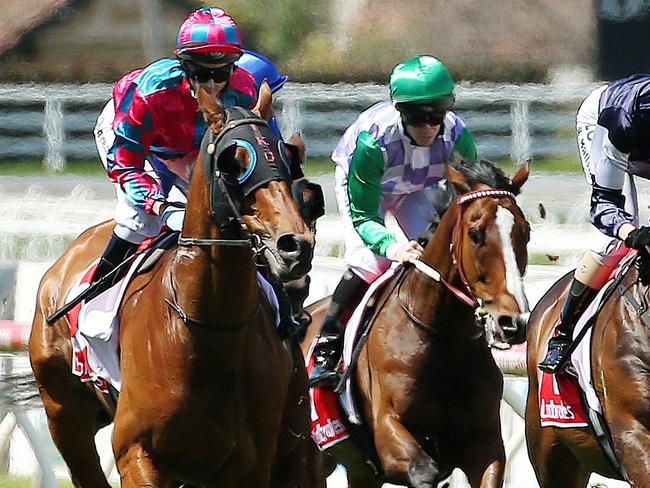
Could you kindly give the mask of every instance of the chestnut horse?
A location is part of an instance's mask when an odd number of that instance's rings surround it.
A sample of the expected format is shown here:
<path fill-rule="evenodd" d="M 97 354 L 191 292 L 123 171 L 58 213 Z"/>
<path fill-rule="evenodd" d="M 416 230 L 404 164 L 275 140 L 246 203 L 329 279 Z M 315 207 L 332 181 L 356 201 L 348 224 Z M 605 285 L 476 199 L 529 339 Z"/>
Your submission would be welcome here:
<path fill-rule="evenodd" d="M 650 487 L 650 376 L 650 323 L 647 317 L 647 304 L 650 299 L 649 288 L 640 283 L 638 270 L 631 266 L 611 295 L 592 326 L 591 353 L 592 382 L 602 408 L 605 421 L 610 431 L 615 455 L 621 466 L 622 474 L 633 487 Z M 539 372 L 537 365 L 545 356 L 547 344 L 563 306 L 573 273 L 569 273 L 553 285 L 532 311 L 528 331 L 528 366 L 529 390 L 526 411 L 526 434 L 529 456 L 541 488 L 560 486 L 570 488 L 586 487 L 591 473 L 596 473 L 611 478 L 622 478 L 603 454 L 589 428 L 569 428 L 541 427 L 538 406 Z"/>
<path fill-rule="evenodd" d="M 528 165 L 522 166 L 510 181 L 498 168 L 486 161 L 448 164 L 448 179 L 459 195 L 444 213 L 420 260 L 434 270 L 427 275 L 415 266 L 408 266 L 399 281 L 388 285 L 376 302 L 377 306 L 371 319 L 372 326 L 353 373 L 357 387 L 355 393 L 383 474 L 378 477 L 365 465 L 351 441 L 344 441 L 327 450 L 339 463 L 346 466 L 351 487 L 378 487 L 387 482 L 421 488 L 435 487 L 457 467 L 465 472 L 472 487 L 497 488 L 503 483 L 505 457 L 500 428 L 499 409 L 502 392 L 502 376 L 491 354 L 482 329 L 476 326 L 475 305 L 478 299 L 495 320 L 502 336 L 510 343 L 523 342 L 528 304 L 523 290 L 522 277 L 526 267 L 529 225 L 514 198 L 528 177 Z M 319 301 L 313 308 L 314 321 L 322 320 L 327 304 Z M 303 343 L 303 353 L 311 342 L 309 336 Z M 437 282 L 433 277 L 436 271 L 441 275 Z"/>
<path fill-rule="evenodd" d="M 101 253 L 114 224 L 108 221 L 84 232 L 49 270 L 41 281 L 29 348 L 32 366 L 48 417 L 51 434 L 69 469 L 76 487 L 108 488 L 92 438 L 99 428 L 114 419 L 113 448 L 123 487 L 156 487 L 189 486 L 214 487 L 309 487 L 306 459 L 310 449 L 306 376 L 299 347 L 279 338 L 275 322 L 275 312 L 261 294 L 256 275 L 257 261 L 263 252 L 273 255 L 272 266 L 282 280 L 298 279 L 310 270 L 314 238 L 301 216 L 282 168 L 289 151 L 272 164 L 259 156 L 255 167 L 249 150 L 231 144 L 219 155 L 201 154 L 194 167 L 179 246 L 165 253 L 153 269 L 137 276 L 128 286 L 119 311 L 122 387 L 113 419 L 96 392 L 71 373 L 71 346 L 68 327 L 64 319 L 47 326 L 44 319 L 61 306 L 80 273 Z M 205 93 L 199 92 L 199 105 L 209 126 L 205 142 L 214 142 L 224 128 L 225 111 Z M 262 168 L 264 179 L 248 193 L 236 190 L 237 179 L 250 168 Z M 263 91 L 255 113 L 249 112 L 247 124 L 264 124 L 256 115 L 268 113 L 270 91 Z M 228 201 L 235 225 L 226 225 L 215 216 L 215 206 Z M 230 194 L 215 198 L 216 187 Z"/>

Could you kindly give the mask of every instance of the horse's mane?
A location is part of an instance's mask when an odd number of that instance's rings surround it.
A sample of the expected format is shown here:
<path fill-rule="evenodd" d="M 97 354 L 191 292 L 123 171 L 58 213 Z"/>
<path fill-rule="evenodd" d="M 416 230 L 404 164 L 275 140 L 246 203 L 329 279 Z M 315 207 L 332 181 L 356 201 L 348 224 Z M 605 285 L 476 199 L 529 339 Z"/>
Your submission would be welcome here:
<path fill-rule="evenodd" d="M 484 184 L 494 188 L 503 189 L 518 195 L 519 190 L 514 187 L 510 179 L 503 171 L 503 170 L 488 160 L 464 160 L 457 161 L 450 161 L 448 164 L 465 177 L 471 189 L 480 184 Z M 457 193 L 455 187 L 447 182 L 446 187 L 434 195 L 433 204 L 434 211 L 430 219 L 430 225 L 418 239 L 422 244 L 428 241 L 437 227 L 442 217 L 456 197 Z"/>
<path fill-rule="evenodd" d="M 503 170 L 488 160 L 464 160 L 449 162 L 451 167 L 462 174 L 468 181 L 469 185 L 473 188 L 478 184 L 484 184 L 494 188 L 503 189 L 518 195 L 519 190 L 513 186 L 511 180 L 503 171 Z"/>

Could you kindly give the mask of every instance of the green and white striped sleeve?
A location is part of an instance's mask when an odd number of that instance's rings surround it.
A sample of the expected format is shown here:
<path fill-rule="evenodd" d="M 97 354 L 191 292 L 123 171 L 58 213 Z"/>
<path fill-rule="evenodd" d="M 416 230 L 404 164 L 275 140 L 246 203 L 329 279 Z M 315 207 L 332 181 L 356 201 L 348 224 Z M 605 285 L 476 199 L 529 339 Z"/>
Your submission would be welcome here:
<path fill-rule="evenodd" d="M 384 170 L 384 156 L 381 148 L 370 133 L 363 131 L 358 135 L 356 147 L 351 158 L 348 179 L 348 194 L 350 205 L 350 213 L 354 227 L 366 245 L 375 253 L 384 256 L 388 247 L 396 241 L 395 237 L 386 227 L 383 220 L 379 215 L 380 202 L 382 193 L 381 180 Z"/>

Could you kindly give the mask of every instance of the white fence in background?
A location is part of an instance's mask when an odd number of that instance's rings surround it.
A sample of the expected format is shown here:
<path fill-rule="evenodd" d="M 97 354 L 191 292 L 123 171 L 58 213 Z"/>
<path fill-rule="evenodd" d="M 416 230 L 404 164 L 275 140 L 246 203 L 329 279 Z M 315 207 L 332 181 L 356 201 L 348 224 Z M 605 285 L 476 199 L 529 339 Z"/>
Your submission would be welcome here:
<path fill-rule="evenodd" d="M 575 111 L 581 101 L 597 84 L 557 85 L 508 85 L 459 83 L 456 90 L 456 108 L 473 132 L 481 156 L 491 158 L 511 158 L 518 161 L 531 157 L 575 156 L 574 127 Z M 11 158 L 28 159 L 43 159 L 48 168 L 54 171 L 64 169 L 67 158 L 96 159 L 96 153 L 92 133 L 96 118 L 102 106 L 111 96 L 111 84 L 61 85 L 39 85 L 35 84 L 13 85 L 0 84 L 0 161 Z M 376 102 L 388 99 L 388 87 L 377 84 L 308 84 L 288 83 L 277 95 L 276 105 L 284 134 L 300 131 L 306 141 L 309 156 L 328 156 L 342 133 L 361 111 Z"/>

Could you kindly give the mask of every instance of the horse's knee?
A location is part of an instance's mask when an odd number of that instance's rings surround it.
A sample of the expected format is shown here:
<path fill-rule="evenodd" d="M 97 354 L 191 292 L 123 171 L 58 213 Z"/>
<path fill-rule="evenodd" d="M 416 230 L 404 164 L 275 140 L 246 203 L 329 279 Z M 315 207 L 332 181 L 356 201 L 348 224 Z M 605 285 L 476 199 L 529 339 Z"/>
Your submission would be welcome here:
<path fill-rule="evenodd" d="M 117 456 L 116 462 L 121 478 L 121 486 L 124 488 L 138 488 L 144 486 L 154 486 L 159 487 L 168 486 L 163 481 L 148 452 L 143 449 L 139 444 L 133 444 L 121 455 Z"/>
<path fill-rule="evenodd" d="M 415 488 L 431 488 L 436 487 L 441 480 L 440 472 L 436 463 L 429 455 L 422 451 L 419 451 L 411 461 L 408 468 L 407 477 L 411 486 Z"/>

